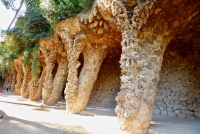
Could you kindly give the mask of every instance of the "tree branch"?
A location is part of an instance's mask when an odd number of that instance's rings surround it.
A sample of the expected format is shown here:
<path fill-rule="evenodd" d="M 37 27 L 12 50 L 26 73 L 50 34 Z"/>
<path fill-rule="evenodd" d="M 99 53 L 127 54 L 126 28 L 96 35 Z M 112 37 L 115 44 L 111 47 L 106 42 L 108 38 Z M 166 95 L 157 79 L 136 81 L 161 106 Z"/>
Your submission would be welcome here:
<path fill-rule="evenodd" d="M 24 2 L 24 0 L 22 0 L 20 3 L 20 5 L 18 9 L 16 11 L 15 15 L 7 29 L 8 30 L 9 30 L 16 18 L 18 14 L 21 9 Z"/>

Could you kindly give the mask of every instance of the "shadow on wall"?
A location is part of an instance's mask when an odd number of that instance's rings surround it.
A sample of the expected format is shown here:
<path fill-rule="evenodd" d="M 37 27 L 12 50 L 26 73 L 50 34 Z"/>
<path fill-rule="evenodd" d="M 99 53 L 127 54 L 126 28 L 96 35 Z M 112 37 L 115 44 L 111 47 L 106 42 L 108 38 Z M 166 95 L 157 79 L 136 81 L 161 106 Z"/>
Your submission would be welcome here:
<path fill-rule="evenodd" d="M 120 90 L 120 79 L 121 71 L 119 62 L 121 54 L 121 47 L 119 44 L 118 47 L 117 47 L 108 53 L 107 56 L 103 62 L 100 69 L 97 80 L 95 83 L 95 84 L 90 96 L 89 103 L 87 104 L 95 104 L 107 106 L 115 107 L 117 103 L 116 104 L 115 98 Z"/>

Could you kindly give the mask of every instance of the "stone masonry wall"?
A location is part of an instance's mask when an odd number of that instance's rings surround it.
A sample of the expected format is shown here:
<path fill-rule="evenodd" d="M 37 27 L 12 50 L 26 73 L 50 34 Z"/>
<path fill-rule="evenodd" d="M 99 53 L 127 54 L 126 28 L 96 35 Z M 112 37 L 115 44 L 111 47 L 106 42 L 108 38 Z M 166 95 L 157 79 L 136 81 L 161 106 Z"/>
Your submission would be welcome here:
<path fill-rule="evenodd" d="M 158 114 L 162 114 L 172 116 L 176 116 L 181 118 L 194 119 L 200 119 L 200 67 L 197 62 L 195 62 L 193 54 L 185 55 L 187 56 L 182 56 L 175 51 L 166 51 L 164 57 L 162 68 L 160 75 L 160 80 L 158 86 L 158 90 L 154 109 L 154 113 Z"/>
<path fill-rule="evenodd" d="M 97 80 L 91 93 L 89 103 L 92 104 L 100 104 L 109 106 L 113 106 L 115 107 L 117 103 L 116 104 L 115 98 L 120 90 L 120 77 L 121 71 L 119 61 L 121 52 L 118 52 L 122 50 L 118 49 L 115 49 L 114 51 L 110 52 L 109 52 L 107 57 L 103 62 L 100 69 Z"/>

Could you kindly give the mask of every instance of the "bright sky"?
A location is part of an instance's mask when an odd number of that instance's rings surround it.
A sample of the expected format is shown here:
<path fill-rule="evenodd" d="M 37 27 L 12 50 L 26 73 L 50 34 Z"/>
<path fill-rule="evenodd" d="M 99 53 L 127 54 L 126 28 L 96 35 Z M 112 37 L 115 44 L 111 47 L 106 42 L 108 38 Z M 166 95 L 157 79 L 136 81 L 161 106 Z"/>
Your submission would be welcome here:
<path fill-rule="evenodd" d="M 6 30 L 11 22 L 15 14 L 14 10 L 13 12 L 12 9 L 6 9 L 6 8 L 0 1 L 0 29 Z M 20 7 L 19 6 L 19 0 L 18 0 L 15 2 L 16 8 Z M 25 6 L 24 5 L 20 11 L 25 10 Z"/>
<path fill-rule="evenodd" d="M 11 10 L 5 9 L 7 8 L 3 5 L 2 4 L 1 2 L 0 4 L 0 29 L 6 30 L 7 29 L 9 25 L 12 20 L 12 19 L 14 16 L 15 12 L 14 12 Z"/>
<path fill-rule="evenodd" d="M 0 30 L 6 30 L 11 22 L 15 14 L 15 12 L 11 9 L 7 10 L 9 9 L 5 9 L 7 8 L 0 2 Z M 16 8 L 20 7 L 19 6 L 19 0 L 17 0 L 16 3 Z M 25 6 L 23 6 L 21 10 L 19 11 L 21 11 L 25 10 Z M 15 23 L 14 22 L 12 26 L 14 26 Z M 0 39 L 1 41 L 1 36 Z"/>

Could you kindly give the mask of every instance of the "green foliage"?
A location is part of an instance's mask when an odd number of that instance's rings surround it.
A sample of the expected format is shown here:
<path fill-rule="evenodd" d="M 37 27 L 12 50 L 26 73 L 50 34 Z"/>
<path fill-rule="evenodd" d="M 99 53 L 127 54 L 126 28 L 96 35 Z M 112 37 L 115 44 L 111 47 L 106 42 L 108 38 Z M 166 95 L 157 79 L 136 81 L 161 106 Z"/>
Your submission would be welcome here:
<path fill-rule="evenodd" d="M 1 0 L 1 2 L 5 5 L 7 9 L 11 9 L 15 11 L 16 9 L 16 7 L 14 5 L 15 0 Z"/>
<path fill-rule="evenodd" d="M 38 49 L 39 51 L 39 47 L 37 44 L 34 49 L 33 59 L 32 64 L 32 68 L 31 66 L 32 70 L 32 77 L 33 79 L 37 79 L 38 74 L 40 73 L 40 66 L 39 57 L 39 53 Z"/>
<path fill-rule="evenodd" d="M 1 61 L 9 61 L 9 63 L 12 62 L 12 60 L 17 58 L 19 55 L 23 55 L 24 52 L 25 61 L 24 64 L 24 70 L 27 70 L 28 64 L 28 60 L 30 60 L 30 50 L 36 46 L 37 46 L 38 40 L 39 40 L 50 35 L 49 30 L 50 32 L 50 25 L 44 17 L 43 18 L 42 11 L 38 8 L 40 7 L 32 6 L 28 6 L 24 16 L 19 16 L 15 24 L 15 27 L 7 31 L 6 31 L 1 32 L 4 34 L 6 40 L 2 43 L 0 43 L 0 46 L 9 54 L 1 56 Z M 1 66 L 1 70 L 4 70 L 8 67 L 3 64 L 4 65 L 0 65 Z M 8 64 L 7 62 L 3 62 L 7 65 Z"/>
<path fill-rule="evenodd" d="M 71 17 L 76 15 L 83 10 L 89 8 L 92 4 L 95 1 L 93 0 L 40 0 L 41 3 L 40 4 L 41 9 L 43 12 L 44 17 L 46 18 L 51 25 L 53 28 L 57 22 L 66 18 Z"/>
<path fill-rule="evenodd" d="M 0 45 L 0 54 L 1 52 L 0 57 L 0 72 L 4 72 L 5 70 L 9 68 L 9 67 L 12 63 L 12 59 L 11 61 L 9 56 L 11 55 L 9 50 L 6 50 L 8 49 L 4 46 Z"/>
<path fill-rule="evenodd" d="M 0 42 L 0 72 L 1 72 L 8 68 L 10 64 L 12 64 L 13 60 L 19 56 L 24 54 L 24 70 L 26 74 L 26 69 L 30 67 L 29 61 L 33 55 L 33 62 L 31 67 L 32 69 L 33 77 L 36 77 L 39 73 L 38 46 L 38 40 L 49 36 L 52 34 L 54 26 L 58 23 L 57 22 L 63 19 L 77 15 L 81 11 L 89 8 L 92 4 L 94 0 L 25 0 L 25 2 L 27 9 L 24 16 L 19 16 L 15 24 L 15 27 L 7 31 L 0 32 L 5 36 L 5 42 Z M 6 8 L 16 10 L 13 3 L 17 0 L 0 0 L 6 7 Z"/>
<path fill-rule="evenodd" d="M 24 74 L 26 74 L 28 69 L 29 69 L 30 65 L 31 53 L 32 55 L 33 48 L 29 47 L 27 48 L 26 49 L 24 53 L 24 57 L 23 68 Z"/>

